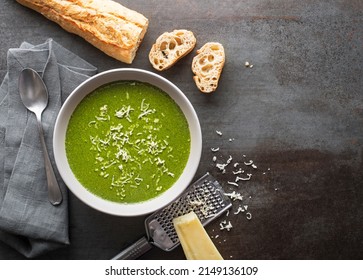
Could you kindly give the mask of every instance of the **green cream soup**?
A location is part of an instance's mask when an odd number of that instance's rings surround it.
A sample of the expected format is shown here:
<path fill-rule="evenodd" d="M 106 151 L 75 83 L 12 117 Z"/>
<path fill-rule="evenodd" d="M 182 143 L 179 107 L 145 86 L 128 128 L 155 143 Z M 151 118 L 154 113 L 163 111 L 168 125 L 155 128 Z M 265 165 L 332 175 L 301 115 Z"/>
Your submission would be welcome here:
<path fill-rule="evenodd" d="M 70 119 L 66 135 L 66 150 L 68 161 L 73 172 L 84 187 L 94 194 L 107 200 L 125 203 L 132 203 L 144 201 L 157 196 L 171 187 L 181 174 L 188 160 L 190 149 L 190 135 L 187 121 L 180 108 L 166 93 L 150 84 L 132 81 L 122 81 L 113 83 L 100 87 L 86 97 L 77 107 Z"/>

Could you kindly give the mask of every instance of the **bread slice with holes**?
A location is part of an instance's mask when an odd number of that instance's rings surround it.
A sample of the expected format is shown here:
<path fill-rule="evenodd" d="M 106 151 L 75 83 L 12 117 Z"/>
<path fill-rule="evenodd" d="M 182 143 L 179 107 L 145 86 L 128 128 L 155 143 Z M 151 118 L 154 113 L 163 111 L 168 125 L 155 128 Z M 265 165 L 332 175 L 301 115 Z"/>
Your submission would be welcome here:
<path fill-rule="evenodd" d="M 152 47 L 149 54 L 149 60 L 152 65 L 156 70 L 161 71 L 168 69 L 174 65 L 178 61 L 192 51 L 196 43 L 196 39 L 193 32 L 184 29 L 180 29 L 170 32 L 166 32 L 160 35 L 157 39 L 155 43 Z"/>
<path fill-rule="evenodd" d="M 192 65 L 192 70 L 195 75 L 193 78 L 199 90 L 205 93 L 209 93 L 213 92 L 217 89 L 220 76 L 224 66 L 225 62 L 225 53 L 223 45 L 217 42 L 208 42 L 197 51 L 197 55 L 193 58 Z"/>

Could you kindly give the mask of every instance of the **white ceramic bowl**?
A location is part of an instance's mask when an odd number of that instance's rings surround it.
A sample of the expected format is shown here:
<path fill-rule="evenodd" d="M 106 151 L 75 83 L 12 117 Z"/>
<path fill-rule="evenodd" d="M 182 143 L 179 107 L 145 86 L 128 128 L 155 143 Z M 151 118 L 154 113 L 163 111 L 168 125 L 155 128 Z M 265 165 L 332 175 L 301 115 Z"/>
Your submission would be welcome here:
<path fill-rule="evenodd" d="M 114 215 L 123 216 L 135 216 L 147 214 L 155 211 L 167 205 L 181 194 L 190 183 L 194 176 L 200 161 L 202 146 L 202 137 L 200 125 L 197 115 L 193 107 L 181 90 L 168 80 L 158 75 L 151 72 L 139 69 L 127 68 L 106 71 L 98 74 L 90 78 L 77 87 L 66 100 L 61 109 L 57 118 L 54 130 L 53 141 L 53 145 L 55 161 L 59 172 L 65 183 L 74 195 L 88 205 L 102 212 Z M 166 92 L 179 105 L 187 120 L 189 127 L 191 138 L 191 145 L 189 158 L 183 172 L 175 184 L 163 193 L 152 199 L 138 203 L 119 203 L 106 200 L 99 197 L 90 192 L 80 184 L 74 175 L 69 165 L 66 154 L 65 145 L 66 131 L 71 115 L 82 99 L 97 88 L 108 83 L 123 80 L 135 80 L 152 84 Z"/>

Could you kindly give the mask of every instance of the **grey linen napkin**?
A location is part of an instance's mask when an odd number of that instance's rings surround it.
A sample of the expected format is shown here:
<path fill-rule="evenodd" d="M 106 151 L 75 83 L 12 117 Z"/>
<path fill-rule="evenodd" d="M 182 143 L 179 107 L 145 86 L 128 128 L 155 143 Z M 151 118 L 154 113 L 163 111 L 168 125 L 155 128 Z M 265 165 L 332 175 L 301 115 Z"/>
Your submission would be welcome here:
<path fill-rule="evenodd" d="M 21 44 L 20 48 L 9 49 L 7 59 L 8 71 L 0 87 L 0 239 L 27 257 L 31 258 L 69 244 L 68 221 L 68 203 L 66 187 L 60 178 L 55 166 L 52 147 L 53 129 L 58 112 L 63 102 L 76 86 L 97 72 L 96 68 L 49 38 L 45 43 L 35 46 L 25 42 Z M 42 117 L 45 140 L 51 160 L 63 194 L 63 203 L 58 206 L 53 206 L 49 203 L 43 157 L 35 116 L 25 108 L 21 101 L 18 89 L 18 79 L 20 72 L 25 68 L 33 68 L 41 75 L 48 89 L 49 97 L 48 107 L 43 113 Z"/>

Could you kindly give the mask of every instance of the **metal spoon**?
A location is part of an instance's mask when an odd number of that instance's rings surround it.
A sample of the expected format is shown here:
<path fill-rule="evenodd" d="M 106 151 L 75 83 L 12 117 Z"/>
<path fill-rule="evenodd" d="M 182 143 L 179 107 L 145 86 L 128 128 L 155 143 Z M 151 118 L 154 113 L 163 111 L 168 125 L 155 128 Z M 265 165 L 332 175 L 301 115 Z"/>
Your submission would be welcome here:
<path fill-rule="evenodd" d="M 62 195 L 50 161 L 49 157 L 45 143 L 43 130 L 41 121 L 41 117 L 42 113 L 47 106 L 48 102 L 48 92 L 46 87 L 42 79 L 37 72 L 32 69 L 24 69 L 21 73 L 19 77 L 18 83 L 21 100 L 27 109 L 35 114 L 37 121 L 43 153 L 48 187 L 48 198 L 51 204 L 55 205 L 59 205 L 62 201 Z"/>

